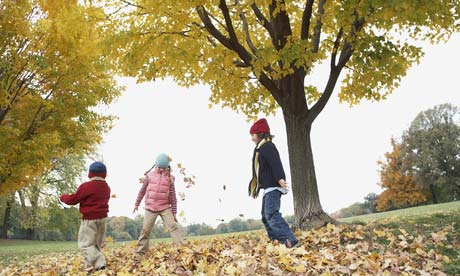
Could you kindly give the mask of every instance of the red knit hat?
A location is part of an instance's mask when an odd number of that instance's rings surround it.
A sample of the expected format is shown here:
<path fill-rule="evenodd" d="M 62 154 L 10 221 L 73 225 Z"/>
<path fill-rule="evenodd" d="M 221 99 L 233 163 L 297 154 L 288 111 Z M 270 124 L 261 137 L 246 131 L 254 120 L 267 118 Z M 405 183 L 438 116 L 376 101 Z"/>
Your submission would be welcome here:
<path fill-rule="evenodd" d="M 250 130 L 250 134 L 266 133 L 270 133 L 270 129 L 266 119 L 265 118 L 261 118 L 263 119 L 260 119 L 254 123 Z"/>

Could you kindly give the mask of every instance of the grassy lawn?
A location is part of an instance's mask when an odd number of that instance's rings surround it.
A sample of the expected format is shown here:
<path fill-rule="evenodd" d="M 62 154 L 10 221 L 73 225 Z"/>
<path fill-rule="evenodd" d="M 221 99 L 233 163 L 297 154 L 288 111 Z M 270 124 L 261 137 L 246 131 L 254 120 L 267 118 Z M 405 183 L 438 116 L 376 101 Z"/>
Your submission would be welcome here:
<path fill-rule="evenodd" d="M 444 264 L 444 271 L 451 275 L 460 275 L 460 201 L 455 202 L 423 206 L 387 212 L 358 216 L 342 219 L 342 222 L 365 225 L 370 230 L 366 233 L 373 233 L 372 229 L 384 227 L 392 229 L 393 234 L 398 235 L 402 233 L 399 229 L 404 229 L 411 235 L 415 237 L 420 236 L 429 237 L 438 233 L 445 233 L 447 239 L 425 250 L 435 249 L 450 258 L 452 262 Z M 445 230 L 447 225 L 448 231 Z"/>
<path fill-rule="evenodd" d="M 415 217 L 431 215 L 442 212 L 460 212 L 460 201 L 456 201 L 454 202 L 446 203 L 429 205 L 410 208 L 392 211 L 372 214 L 358 216 L 341 219 L 339 220 L 343 222 L 354 223 L 367 223 L 373 221 L 385 219 L 398 218 L 400 219 L 410 217 Z"/>
<path fill-rule="evenodd" d="M 28 257 L 36 255 L 44 255 L 54 253 L 74 253 L 78 252 L 77 241 L 41 241 L 0 239 L 0 264 L 4 264 L 16 262 L 20 259 L 23 260 Z M 246 234 L 253 231 L 247 231 L 249 232 L 231 233 L 205 236 L 191 237 L 186 238 L 191 240 L 210 239 L 217 236 L 220 237 L 232 236 L 236 234 Z M 125 241 L 123 242 L 111 242 L 106 245 L 109 247 L 118 247 L 135 243 L 135 241 Z M 150 241 L 154 243 L 165 242 L 172 242 L 171 238 L 165 238 L 163 239 L 153 239 Z"/>

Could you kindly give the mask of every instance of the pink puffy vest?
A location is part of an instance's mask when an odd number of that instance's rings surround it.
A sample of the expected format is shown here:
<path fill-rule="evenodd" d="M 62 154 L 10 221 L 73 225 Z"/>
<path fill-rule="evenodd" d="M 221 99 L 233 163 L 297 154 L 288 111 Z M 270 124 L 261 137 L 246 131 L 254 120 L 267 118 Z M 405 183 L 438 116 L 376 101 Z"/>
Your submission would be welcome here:
<path fill-rule="evenodd" d="M 171 207 L 170 197 L 170 187 L 172 176 L 169 171 L 156 168 L 147 174 L 148 180 L 148 185 L 146 190 L 145 201 L 145 208 L 151 211 L 157 212 L 158 211 L 162 211 Z"/>

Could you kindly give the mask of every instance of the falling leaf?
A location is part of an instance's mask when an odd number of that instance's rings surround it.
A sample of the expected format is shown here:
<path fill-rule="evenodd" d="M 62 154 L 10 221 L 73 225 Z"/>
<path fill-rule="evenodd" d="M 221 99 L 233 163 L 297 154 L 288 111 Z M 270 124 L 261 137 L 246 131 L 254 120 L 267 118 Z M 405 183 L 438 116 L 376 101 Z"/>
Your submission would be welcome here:
<path fill-rule="evenodd" d="M 244 217 L 244 214 L 239 214 L 239 217 Z"/>
<path fill-rule="evenodd" d="M 185 199 L 185 193 L 184 192 L 179 192 L 178 194 L 180 199 L 182 200 L 180 201 L 184 201 Z"/>
<path fill-rule="evenodd" d="M 117 195 L 116 194 L 112 194 L 111 197 L 113 198 L 117 198 Z"/>
<path fill-rule="evenodd" d="M 223 190 L 226 190 L 226 185 L 223 185 Z"/>

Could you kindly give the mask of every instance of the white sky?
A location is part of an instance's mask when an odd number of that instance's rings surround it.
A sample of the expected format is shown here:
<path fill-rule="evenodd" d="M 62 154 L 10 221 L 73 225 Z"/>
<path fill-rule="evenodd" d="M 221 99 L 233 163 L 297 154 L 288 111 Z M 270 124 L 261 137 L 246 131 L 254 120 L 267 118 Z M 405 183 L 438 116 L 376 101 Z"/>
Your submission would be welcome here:
<path fill-rule="evenodd" d="M 168 80 L 137 84 L 134 79 L 118 79 L 128 90 L 109 108 L 109 112 L 119 117 L 113 129 L 106 135 L 99 151 L 108 167 L 108 182 L 117 198 L 110 200 L 110 216 L 132 216 L 131 212 L 140 186 L 138 179 L 153 163 L 157 154 L 162 152 L 172 155 L 174 168 L 179 161 L 192 173 L 198 177 L 196 187 L 186 189 L 179 176 L 176 182 L 176 191 L 186 193 L 186 200 L 177 202 L 179 211 L 184 211 L 183 224 L 204 222 L 214 226 L 219 223 L 217 219 L 229 220 L 243 214 L 247 218 L 260 218 L 261 198 L 254 200 L 247 196 L 247 184 L 251 177 L 251 159 L 254 146 L 250 140 L 249 129 L 251 125 L 244 116 L 231 110 L 218 107 L 208 108 L 210 89 L 201 85 L 186 89 Z M 383 102 L 364 102 L 352 109 L 346 104 L 339 104 L 337 97 L 340 87 L 337 86 L 332 99 L 313 125 L 312 140 L 321 203 L 326 212 L 333 212 L 363 199 L 370 192 L 379 193 L 377 160 L 382 159 L 385 152 L 391 150 L 390 137 L 399 137 L 419 112 L 445 102 L 460 105 L 459 81 L 460 47 L 460 36 L 456 35 L 448 43 L 424 48 L 426 53 L 420 65 L 411 68 L 398 89 Z M 275 117 L 267 117 L 290 183 L 286 136 L 282 115 L 279 111 Z M 314 84 L 319 84 L 322 90 L 328 72 L 326 67 L 318 69 L 311 79 Z M 292 193 L 282 198 L 282 214 L 293 214 Z"/>

